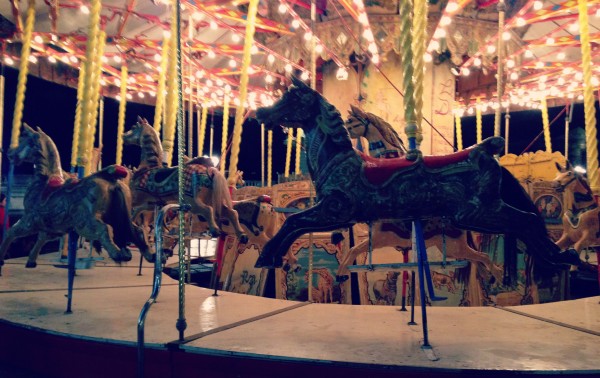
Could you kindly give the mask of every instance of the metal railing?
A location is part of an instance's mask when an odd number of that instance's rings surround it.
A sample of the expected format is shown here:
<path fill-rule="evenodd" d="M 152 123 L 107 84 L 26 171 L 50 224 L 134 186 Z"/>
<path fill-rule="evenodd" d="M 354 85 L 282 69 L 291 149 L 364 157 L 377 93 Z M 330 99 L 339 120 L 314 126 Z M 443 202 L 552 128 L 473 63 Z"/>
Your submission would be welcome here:
<path fill-rule="evenodd" d="M 155 219 L 155 249 L 156 251 L 154 265 L 154 273 L 153 286 L 151 295 L 144 305 L 138 318 L 138 338 L 137 342 L 138 354 L 138 377 L 144 377 L 144 330 L 146 317 L 153 303 L 155 303 L 160 291 L 160 289 L 162 278 L 162 246 L 163 242 L 162 229 L 163 219 L 166 212 L 170 210 L 174 210 L 179 211 L 179 205 L 175 204 L 170 204 L 163 207 L 158 213 Z"/>

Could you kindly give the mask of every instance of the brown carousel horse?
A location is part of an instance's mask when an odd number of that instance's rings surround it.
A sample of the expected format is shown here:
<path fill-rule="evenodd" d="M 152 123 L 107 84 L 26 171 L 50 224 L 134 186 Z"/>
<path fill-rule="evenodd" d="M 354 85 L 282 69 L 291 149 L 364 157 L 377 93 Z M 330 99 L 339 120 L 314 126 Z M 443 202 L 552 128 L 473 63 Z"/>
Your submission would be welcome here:
<path fill-rule="evenodd" d="M 432 217 L 446 217 L 458 228 L 488 233 L 509 233 L 517 236 L 526 244 L 528 252 L 547 263 L 556 264 L 578 263 L 579 258 L 570 253 L 559 254 L 559 248 L 549 239 L 545 225 L 532 201 L 516 179 L 504 168 L 500 166 L 494 156 L 504 147 L 504 140 L 500 137 L 488 138 L 480 144 L 451 155 L 423 157 L 418 155 L 414 161 L 405 158 L 389 159 L 377 159 L 366 156 L 353 149 L 349 135 L 338 110 L 317 92 L 293 76 L 293 84 L 273 106 L 256 110 L 256 117 L 270 128 L 280 125 L 300 127 L 304 129 L 308 169 L 316 188 L 317 202 L 315 206 L 288 217 L 278 233 L 265 245 L 255 267 L 280 267 L 284 261 L 282 257 L 298 237 L 309 232 L 329 231 L 350 226 L 359 222 L 365 223 L 385 219 L 424 219 Z"/>
<path fill-rule="evenodd" d="M 136 212 L 152 209 L 154 203 L 178 203 L 178 193 L 179 189 L 177 167 L 163 168 L 163 150 L 157 131 L 144 119 L 138 116 L 138 122 L 127 132 L 123 136 L 124 145 L 136 145 L 141 147 L 141 154 L 140 165 L 134 173 L 130 183 L 133 197 L 133 206 Z M 243 242 L 247 237 L 240 226 L 237 213 L 234 209 L 226 180 L 219 170 L 210 165 L 202 164 L 198 160 L 194 159 L 186 164 L 184 168 L 185 182 L 184 195 L 186 202 L 191 203 L 191 213 L 201 215 L 208 223 L 208 230 L 214 237 L 221 233 L 218 223 L 225 217 L 232 225 L 238 238 Z"/>
<path fill-rule="evenodd" d="M 564 167 L 557 163 L 556 166 L 559 172 L 556 177 L 552 182 L 552 186 L 556 191 L 565 193 L 565 211 L 563 217 L 563 233 L 556 243 L 561 250 L 572 248 L 578 255 L 586 247 L 600 245 L 600 208 L 594 199 L 593 194 L 584 173 L 577 172 L 568 160 Z"/>
<path fill-rule="evenodd" d="M 123 182 L 127 175 L 126 169 L 119 166 L 110 166 L 79 180 L 70 180 L 65 182 L 58 152 L 53 141 L 40 129 L 35 130 L 24 124 L 21 130 L 18 147 L 9 150 L 8 155 L 16 166 L 24 162 L 33 163 L 35 172 L 24 198 L 24 215 L 8 232 L 0 247 L 0 265 L 2 265 L 5 253 L 15 239 L 38 233 L 38 238 L 28 257 L 26 267 L 31 268 L 36 267 L 36 260 L 42 247 L 48 240 L 57 238 L 72 230 L 88 240 L 101 243 L 113 260 L 118 262 L 131 260 L 131 253 L 127 248 L 127 243 L 132 240 L 149 261 L 153 260 L 140 230 L 135 227 L 131 221 L 131 194 L 127 184 Z"/>
<path fill-rule="evenodd" d="M 401 157 L 405 155 L 406 150 L 400 137 L 389 123 L 374 114 L 363 111 L 352 104 L 345 125 L 352 139 L 366 138 L 369 143 L 369 152 L 373 157 L 384 158 Z M 449 257 L 483 263 L 496 279 L 501 279 L 503 273 L 492 262 L 487 254 L 474 250 L 468 243 L 466 233 L 440 218 L 432 218 L 423 223 L 426 245 L 433 245 L 442 246 L 445 242 Z M 372 249 L 388 246 L 393 246 L 398 250 L 406 250 L 412 247 L 410 222 L 375 222 L 372 227 Z M 353 263 L 358 255 L 368 252 L 368 240 L 365 240 L 355 246 L 341 259 L 337 274 L 338 280 L 344 280 L 350 277 L 347 266 Z M 356 234 L 367 235 L 368 231 L 366 226 L 358 223 L 355 227 Z"/>

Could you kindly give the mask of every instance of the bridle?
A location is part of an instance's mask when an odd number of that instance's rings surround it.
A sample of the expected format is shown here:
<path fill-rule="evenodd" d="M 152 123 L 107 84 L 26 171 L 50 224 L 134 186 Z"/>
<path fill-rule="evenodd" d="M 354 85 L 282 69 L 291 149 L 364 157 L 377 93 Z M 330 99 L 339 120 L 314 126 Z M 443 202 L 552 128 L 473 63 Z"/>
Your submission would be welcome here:
<path fill-rule="evenodd" d="M 572 178 L 570 180 L 563 184 L 561 183 L 559 187 L 556 189 L 560 189 L 557 191 L 561 192 L 565 190 L 571 183 L 578 179 L 577 175 L 575 173 Z"/>
<path fill-rule="evenodd" d="M 355 115 L 351 116 L 356 119 L 360 122 L 360 125 L 364 127 L 364 131 L 362 137 L 366 137 L 368 133 L 369 129 L 369 125 L 371 124 L 370 120 L 362 118 L 362 117 Z M 345 127 L 349 130 L 348 131 L 360 126 L 356 125 L 358 126 L 347 126 Z M 349 123 L 350 119 L 345 123 Z"/>

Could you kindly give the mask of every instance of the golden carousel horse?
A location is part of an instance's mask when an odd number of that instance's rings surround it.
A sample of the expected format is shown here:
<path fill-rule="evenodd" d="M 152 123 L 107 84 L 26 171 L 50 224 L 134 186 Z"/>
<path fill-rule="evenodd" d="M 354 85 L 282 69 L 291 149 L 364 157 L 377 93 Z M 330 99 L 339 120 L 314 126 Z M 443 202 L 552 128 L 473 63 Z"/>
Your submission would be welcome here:
<path fill-rule="evenodd" d="M 283 256 L 297 238 L 306 233 L 332 230 L 348 227 L 356 223 L 365 223 L 385 219 L 425 219 L 433 217 L 446 217 L 458 228 L 487 233 L 506 233 L 515 235 L 525 243 L 528 252 L 547 264 L 578 264 L 579 258 L 571 253 L 560 253 L 559 249 L 548 236 L 545 224 L 529 196 L 510 172 L 498 164 L 495 156 L 505 145 L 502 137 L 492 137 L 475 146 L 447 156 L 416 156 L 415 161 L 404 158 L 388 159 L 376 159 L 360 153 L 352 148 L 350 137 L 338 110 L 321 95 L 297 78 L 292 77 L 293 84 L 273 106 L 258 109 L 255 116 L 269 128 L 282 125 L 301 127 L 304 131 L 308 169 L 315 186 L 318 201 L 315 206 L 289 216 L 277 233 L 264 247 L 255 267 L 272 268 L 282 266 Z"/>
<path fill-rule="evenodd" d="M 369 153 L 375 157 L 401 157 L 405 155 L 406 150 L 402 141 L 391 125 L 376 115 L 364 111 L 352 105 L 345 125 L 352 139 L 366 138 L 369 143 Z M 445 242 L 449 257 L 457 259 L 465 259 L 482 263 L 498 281 L 502 278 L 502 270 L 494 265 L 487 254 L 475 250 L 469 246 L 466 232 L 451 225 L 449 221 L 438 218 L 427 219 L 423 224 L 425 242 L 427 246 L 435 245 L 442 246 Z M 410 221 L 406 224 L 402 222 L 375 222 L 372 227 L 372 249 L 388 246 L 393 246 L 398 250 L 409 250 L 412 246 Z M 368 238 L 352 248 L 342 259 L 338 268 L 337 277 L 338 281 L 344 281 L 349 278 L 349 272 L 347 266 L 353 263 L 358 255 L 368 252 Z M 368 236 L 368 230 L 366 224 L 356 224 L 355 229 L 356 234 L 360 236 Z"/>
<path fill-rule="evenodd" d="M 24 197 L 24 215 L 8 232 L 0 247 L 0 267 L 3 263 L 4 256 L 10 244 L 16 239 L 38 233 L 38 238 L 28 257 L 26 267 L 31 268 L 36 267 L 36 260 L 42 247 L 48 240 L 57 238 L 72 230 L 88 240 L 101 243 L 113 260 L 118 262 L 131 260 L 131 253 L 127 247 L 128 241 L 133 241 L 148 261 L 153 261 L 141 232 L 131 221 L 131 194 L 128 186 L 124 181 L 127 175 L 127 169 L 116 165 L 105 168 L 93 174 L 78 180 L 64 180 L 59 154 L 53 141 L 40 129 L 35 130 L 24 124 L 21 130 L 18 147 L 9 150 L 8 156 L 16 166 L 24 162 L 34 163 L 34 175 Z"/>
<path fill-rule="evenodd" d="M 562 235 L 556 243 L 561 250 L 570 249 L 576 251 L 578 255 L 584 248 L 600 245 L 600 208 L 594 198 L 592 191 L 584 174 L 575 170 L 568 160 L 564 167 L 557 163 L 558 174 L 552 182 L 552 187 L 558 192 L 564 192 L 565 196 L 565 210 L 562 221 L 563 231 Z"/>

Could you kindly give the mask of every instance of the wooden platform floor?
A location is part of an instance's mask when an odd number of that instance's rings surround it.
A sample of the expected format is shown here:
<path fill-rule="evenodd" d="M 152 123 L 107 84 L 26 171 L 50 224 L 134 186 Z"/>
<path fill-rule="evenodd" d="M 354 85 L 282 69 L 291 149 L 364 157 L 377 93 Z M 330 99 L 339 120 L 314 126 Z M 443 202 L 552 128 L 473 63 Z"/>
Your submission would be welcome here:
<path fill-rule="evenodd" d="M 600 297 L 530 306 L 461 308 L 435 307 L 427 309 L 431 349 L 422 348 L 423 337 L 419 306 L 415 310 L 418 326 L 409 326 L 410 312 L 402 312 L 396 307 L 300 303 L 221 292 L 215 297 L 212 290 L 189 285 L 185 287 L 185 314 L 187 325 L 182 343 L 175 325 L 178 317 L 178 283 L 163 274 L 163 284 L 158 301 L 149 312 L 146 322 L 145 377 L 229 376 L 321 376 L 340 373 L 346 376 L 480 376 L 485 372 L 486 376 L 600 376 Z M 134 377 L 137 373 L 137 318 L 151 291 L 153 266 L 145 262 L 142 276 L 137 275 L 137 258 L 121 267 L 107 260 L 96 263 L 96 268 L 77 271 L 73 301 L 73 313 L 65 314 L 66 302 L 67 270 L 54 267 L 55 254 L 41 255 L 37 269 L 24 269 L 25 258 L 7 260 L 0 278 L 0 362 L 35 372 L 41 377 L 80 377 L 113 376 Z"/>

